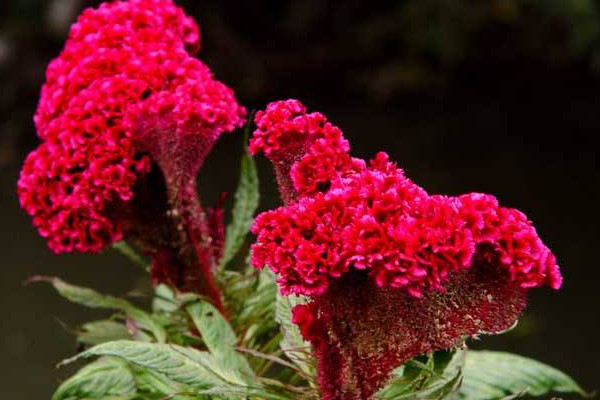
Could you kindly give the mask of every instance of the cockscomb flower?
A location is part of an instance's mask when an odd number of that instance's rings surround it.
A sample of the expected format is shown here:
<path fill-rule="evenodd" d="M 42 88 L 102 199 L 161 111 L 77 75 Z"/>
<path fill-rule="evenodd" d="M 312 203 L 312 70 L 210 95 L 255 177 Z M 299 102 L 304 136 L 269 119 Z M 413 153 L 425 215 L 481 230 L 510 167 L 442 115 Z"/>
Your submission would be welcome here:
<path fill-rule="evenodd" d="M 252 249 L 252 264 L 258 268 L 269 266 L 277 275 L 282 293 L 308 296 L 309 302 L 293 309 L 293 321 L 298 324 L 304 337 L 312 343 L 318 363 L 318 381 L 324 399 L 369 399 L 383 386 L 392 370 L 416 355 L 457 345 L 465 338 L 482 332 L 497 333 L 511 326 L 525 308 L 527 289 L 546 285 L 558 289 L 562 279 L 554 258 L 523 213 L 500 206 L 493 196 L 474 193 L 456 197 L 429 194 L 410 180 L 381 152 L 369 164 L 351 158 L 340 130 L 330 125 L 320 113 L 307 114 L 297 101 L 270 103 L 266 112 L 257 114 L 257 131 L 252 142 L 256 150 L 262 151 L 280 168 L 279 160 L 285 160 L 289 184 L 283 185 L 285 206 L 259 215 L 253 227 L 257 239 Z M 336 139 L 322 133 L 326 125 Z M 319 116 L 319 124 L 309 124 L 315 114 Z M 293 195 L 284 192 L 293 187 Z"/>
<path fill-rule="evenodd" d="M 264 153 L 273 163 L 282 198 L 287 203 L 293 202 L 300 195 L 313 194 L 328 187 L 332 178 L 342 171 L 351 170 L 361 164 L 360 160 L 352 159 L 349 155 L 349 146 L 340 129 L 329 123 L 321 113 L 306 113 L 306 109 L 297 99 L 270 103 L 264 111 L 258 111 L 255 118 L 256 128 L 248 148 L 252 154 Z"/>
<path fill-rule="evenodd" d="M 22 207 L 33 217 L 34 224 L 54 252 L 98 252 L 126 236 L 132 237 L 153 254 L 163 253 L 160 259 L 177 259 L 180 263 L 189 264 L 192 257 L 186 249 L 205 247 L 195 241 L 211 242 L 205 214 L 197 199 L 195 179 L 203 160 L 221 133 L 233 130 L 242 124 L 245 111 L 237 102 L 231 89 L 215 79 L 206 65 L 191 56 L 199 50 L 199 31 L 195 22 L 169 0 L 130 0 L 105 3 L 98 8 L 85 10 L 71 29 L 62 53 L 50 63 L 34 120 L 42 144 L 27 157 L 17 186 Z M 190 213 L 196 222 L 185 222 L 194 233 L 180 234 L 177 228 L 183 218 L 191 219 Z M 165 251 L 176 254 L 168 257 L 164 256 Z M 163 218 L 168 211 L 173 218 Z"/>

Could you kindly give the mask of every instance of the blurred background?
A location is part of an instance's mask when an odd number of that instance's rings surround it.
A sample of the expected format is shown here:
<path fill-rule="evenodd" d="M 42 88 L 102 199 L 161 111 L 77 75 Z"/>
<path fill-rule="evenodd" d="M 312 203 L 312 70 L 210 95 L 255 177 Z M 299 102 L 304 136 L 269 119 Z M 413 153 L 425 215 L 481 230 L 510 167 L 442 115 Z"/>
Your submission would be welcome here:
<path fill-rule="evenodd" d="M 224 82 L 235 89 L 239 100 L 250 109 L 263 108 L 268 101 L 292 97 L 300 99 L 312 110 L 322 111 L 347 134 L 356 156 L 369 157 L 379 150 L 387 150 L 412 179 L 432 193 L 456 194 L 474 191 L 494 193 L 504 205 L 522 209 L 534 222 L 542 238 L 555 253 L 565 275 L 565 285 L 558 293 L 547 289 L 532 292 L 529 308 L 516 330 L 504 336 L 482 339 L 473 346 L 508 350 L 536 358 L 565 370 L 588 389 L 600 389 L 599 310 L 598 222 L 599 174 L 595 136 L 600 130 L 600 14 L 595 0 L 399 0 L 395 2 L 313 0 L 259 1 L 178 0 L 201 24 L 203 48 L 200 56 Z M 15 192 L 17 175 L 25 155 L 38 145 L 32 120 L 47 63 L 59 53 L 71 24 L 83 7 L 96 6 L 100 1 L 74 0 L 5 0 L 0 2 L 0 296 L 3 313 L 0 335 L 0 381 L 2 399 L 48 399 L 59 381 L 70 372 L 55 369 L 55 363 L 77 351 L 69 330 L 91 317 L 105 315 L 69 304 L 44 285 L 22 286 L 22 281 L 34 274 L 58 275 L 68 281 L 118 295 L 148 290 L 145 275 L 117 254 L 54 256 L 35 231 L 29 218 L 19 207 Z M 203 199 L 210 205 L 221 191 L 234 191 L 242 145 L 240 132 L 224 136 L 208 160 L 200 178 Z M 260 159 L 262 209 L 279 204 L 269 164 Z"/>

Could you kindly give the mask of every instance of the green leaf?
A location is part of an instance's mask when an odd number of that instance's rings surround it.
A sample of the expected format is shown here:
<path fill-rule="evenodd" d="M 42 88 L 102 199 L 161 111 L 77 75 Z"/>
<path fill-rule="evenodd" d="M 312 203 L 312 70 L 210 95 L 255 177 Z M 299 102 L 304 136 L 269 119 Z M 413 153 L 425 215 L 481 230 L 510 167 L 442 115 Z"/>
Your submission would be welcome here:
<path fill-rule="evenodd" d="M 178 310 L 180 306 L 180 301 L 176 298 L 175 294 L 172 289 L 168 286 L 164 284 L 160 284 L 156 286 L 152 306 L 152 310 L 155 312 L 164 312 L 169 313 L 174 312 Z"/>
<path fill-rule="evenodd" d="M 456 372 L 454 375 L 443 379 L 436 379 L 432 381 L 426 386 L 420 389 L 413 391 L 400 391 L 396 393 L 392 390 L 383 393 L 376 399 L 397 400 L 440 400 L 448 398 L 451 394 L 456 392 L 460 386 L 462 380 L 462 376 L 460 372 Z"/>
<path fill-rule="evenodd" d="M 111 320 L 100 320 L 86 323 L 82 325 L 77 333 L 77 340 L 81 343 L 89 345 L 95 345 L 116 340 L 131 339 L 132 337 L 124 324 Z"/>
<path fill-rule="evenodd" d="M 472 400 L 493 400 L 524 393 L 529 396 L 541 396 L 552 392 L 575 393 L 586 396 L 586 392 L 569 376 L 554 368 L 532 359 L 508 353 L 489 351 L 471 351 L 467 354 L 464 375 L 464 380 L 458 398 Z"/>
<path fill-rule="evenodd" d="M 216 387 L 243 387 L 247 386 L 243 379 L 238 372 L 224 366 L 221 361 L 209 353 L 190 348 L 173 345 L 127 341 L 115 341 L 96 346 L 62 362 L 60 365 L 68 364 L 79 359 L 97 356 L 111 356 L 121 358 L 139 367 L 156 372 L 176 382 L 187 385 L 194 390 L 210 389 Z"/>
<path fill-rule="evenodd" d="M 460 348 L 450 351 L 439 351 L 429 355 L 416 357 L 398 368 L 393 372 L 391 381 L 381 390 L 377 393 L 376 398 L 383 400 L 439 400 L 444 399 L 457 391 L 462 381 L 462 370 L 465 359 L 466 348 Z"/>
<path fill-rule="evenodd" d="M 112 248 L 116 250 L 135 264 L 147 271 L 149 271 L 150 267 L 148 262 L 133 248 L 125 241 L 120 241 L 112 245 Z"/>
<path fill-rule="evenodd" d="M 125 313 L 127 317 L 134 321 L 138 324 L 140 328 L 151 331 L 157 341 L 163 343 L 166 339 L 166 334 L 162 326 L 155 321 L 152 316 L 123 299 L 101 294 L 92 289 L 69 284 L 56 277 L 33 277 L 28 282 L 43 281 L 48 282 L 52 284 L 59 294 L 72 302 L 92 308 L 117 309 Z"/>
<path fill-rule="evenodd" d="M 294 306 L 305 303 L 305 298 L 296 296 L 283 296 L 278 293 L 277 296 L 275 320 L 279 323 L 282 336 L 280 346 L 285 355 L 305 374 L 312 377 L 316 376 L 315 369 L 315 362 L 312 356 L 312 349 L 310 344 L 304 340 L 298 327 L 292 323 L 291 316 L 291 311 Z"/>
<path fill-rule="evenodd" d="M 274 274 L 268 269 L 258 270 L 249 265 L 242 271 L 220 270 L 221 285 L 224 289 L 224 296 L 226 300 L 227 307 L 231 317 L 230 324 L 238 335 L 240 348 L 255 350 L 263 354 L 273 354 L 279 351 L 279 345 L 281 338 L 279 327 L 275 320 L 275 308 L 277 292 L 277 287 Z M 270 367 L 272 361 L 255 357 L 248 357 L 248 361 L 257 375 L 263 375 Z"/>
<path fill-rule="evenodd" d="M 246 358 L 237 352 L 234 348 L 238 345 L 238 340 L 235 333 L 227 321 L 213 305 L 206 301 L 199 301 L 187 306 L 187 310 L 194 324 L 200 333 L 204 342 L 210 353 L 222 363 L 226 367 L 240 372 L 241 376 L 251 378 L 254 374 Z"/>
<path fill-rule="evenodd" d="M 258 177 L 255 162 L 253 158 L 246 147 L 251 123 L 249 122 L 246 126 L 244 138 L 244 153 L 241 159 L 240 177 L 237 189 L 234 198 L 234 203 L 232 211 L 232 220 L 227 227 L 223 256 L 220 262 L 220 269 L 224 268 L 233 258 L 237 253 L 241 247 L 250 229 L 253 220 L 253 216 L 259 202 L 259 198 Z"/>
<path fill-rule="evenodd" d="M 259 317 L 263 318 L 274 317 L 277 292 L 277 285 L 275 280 L 275 276 L 267 267 L 259 271 L 249 266 L 243 281 L 241 283 L 239 293 L 232 294 L 233 297 L 237 297 L 242 306 L 238 314 L 241 319 L 249 320 Z"/>
<path fill-rule="evenodd" d="M 237 310 L 234 320 L 238 332 L 244 332 L 242 342 L 245 347 L 254 348 L 266 353 L 270 353 L 279 349 L 279 327 L 275 319 L 275 310 L 277 291 L 277 287 L 274 274 L 268 269 L 257 271 L 252 267 L 248 267 L 252 270 L 246 276 L 246 280 L 251 284 L 236 297 L 239 299 Z"/>
<path fill-rule="evenodd" d="M 139 392 L 161 399 L 163 399 L 167 396 L 174 396 L 168 398 L 171 400 L 176 400 L 186 398 L 185 396 L 177 396 L 176 394 L 190 392 L 190 387 L 184 384 L 178 383 L 155 371 L 135 366 L 131 366 Z"/>
<path fill-rule="evenodd" d="M 136 393 L 135 381 L 133 375 L 126 362 L 120 359 L 107 357 L 98 359 L 98 360 L 84 367 L 73 376 L 61 384 L 53 396 L 51 400 L 82 399 L 105 399 L 109 397 L 124 398 L 128 398 Z"/>

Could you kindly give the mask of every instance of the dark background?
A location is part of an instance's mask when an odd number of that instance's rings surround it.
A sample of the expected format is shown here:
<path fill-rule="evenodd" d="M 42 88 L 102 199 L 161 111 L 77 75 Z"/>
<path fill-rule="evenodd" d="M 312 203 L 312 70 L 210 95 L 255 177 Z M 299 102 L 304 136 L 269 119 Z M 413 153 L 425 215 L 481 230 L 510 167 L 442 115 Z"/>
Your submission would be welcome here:
<path fill-rule="evenodd" d="M 600 388 L 599 313 L 598 212 L 599 199 L 596 136 L 600 130 L 600 17 L 594 0 L 417 0 L 388 3 L 363 0 L 337 1 L 178 1 L 200 23 L 204 48 L 200 55 L 221 79 L 234 88 L 240 101 L 250 109 L 261 108 L 269 101 L 295 96 L 314 110 L 322 111 L 346 133 L 356 156 L 369 157 L 379 150 L 387 150 L 411 178 L 431 192 L 453 194 L 474 191 L 494 193 L 504 205 L 521 209 L 533 220 L 542 238 L 558 257 L 566 282 L 558 293 L 547 289 L 532 291 L 530 305 L 518 328 L 505 336 L 483 339 L 474 346 L 504 349 L 540 359 L 570 373 L 588 389 Z M 79 0 L 3 0 L 0 5 L 0 294 L 2 315 L 0 337 L 0 397 L 14 400 L 49 398 L 57 383 L 70 371 L 55 370 L 54 363 L 75 353 L 75 342 L 64 325 L 70 327 L 101 314 L 68 303 L 42 284 L 24 287 L 20 283 L 32 274 L 58 275 L 71 282 L 122 295 L 149 287 L 143 273 L 116 254 L 53 256 L 18 205 L 14 187 L 23 157 L 38 144 L 32 120 L 46 64 L 60 52 L 69 25 L 81 9 L 100 2 Z M 224 136 L 208 159 L 200 179 L 204 201 L 211 204 L 220 192 L 235 190 L 241 142 L 240 132 Z M 268 163 L 259 160 L 263 209 L 277 205 L 277 197 Z"/>

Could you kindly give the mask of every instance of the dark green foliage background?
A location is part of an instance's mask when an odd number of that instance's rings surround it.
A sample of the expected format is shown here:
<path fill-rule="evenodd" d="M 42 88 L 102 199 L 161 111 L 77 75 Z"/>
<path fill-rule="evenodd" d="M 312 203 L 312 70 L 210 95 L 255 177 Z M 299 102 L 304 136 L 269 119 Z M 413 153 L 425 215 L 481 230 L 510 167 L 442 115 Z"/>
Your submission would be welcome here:
<path fill-rule="evenodd" d="M 285 2 L 192 0 L 179 2 L 200 21 L 204 47 L 202 57 L 221 79 L 237 90 L 239 100 L 250 108 L 261 108 L 269 100 L 296 96 L 312 108 L 324 112 L 345 131 L 357 156 L 368 157 L 380 150 L 388 151 L 410 177 L 431 192 L 452 194 L 477 190 L 496 194 L 505 205 L 520 208 L 534 221 L 541 236 L 556 254 L 565 274 L 565 286 L 558 294 L 544 289 L 532 294 L 530 307 L 518 328 L 505 336 L 485 339 L 474 347 L 503 349 L 536 358 L 568 372 L 587 389 L 600 388 L 600 360 L 597 344 L 600 270 L 597 265 L 599 174 L 595 137 L 600 131 L 600 18 L 594 0 L 418 0 L 390 2 L 302 0 Z M 22 287 L 20 282 L 34 274 L 54 275 L 110 293 L 147 292 L 150 286 L 140 272 L 117 254 L 52 256 L 34 230 L 29 219 L 18 207 L 14 186 L 23 156 L 37 145 L 32 118 L 47 61 L 58 54 L 73 16 L 83 7 L 99 1 L 69 0 L 8 0 L 0 3 L 0 302 L 3 311 L 0 351 L 2 358 L 0 376 L 1 398 L 20 399 L 48 399 L 60 377 L 68 376 L 72 369 L 54 371 L 54 363 L 76 352 L 74 340 L 57 319 L 71 327 L 106 313 L 84 309 L 62 300 L 47 286 Z M 206 204 L 214 202 L 222 189 L 232 193 L 237 183 L 242 134 L 225 135 L 209 158 L 200 178 Z M 263 208 L 274 207 L 278 202 L 268 163 L 259 160 Z"/>

